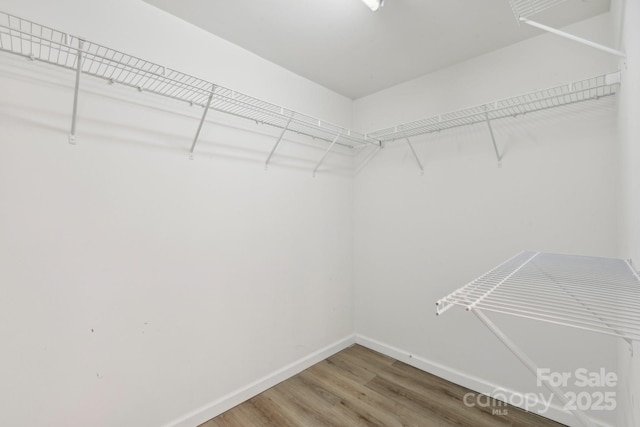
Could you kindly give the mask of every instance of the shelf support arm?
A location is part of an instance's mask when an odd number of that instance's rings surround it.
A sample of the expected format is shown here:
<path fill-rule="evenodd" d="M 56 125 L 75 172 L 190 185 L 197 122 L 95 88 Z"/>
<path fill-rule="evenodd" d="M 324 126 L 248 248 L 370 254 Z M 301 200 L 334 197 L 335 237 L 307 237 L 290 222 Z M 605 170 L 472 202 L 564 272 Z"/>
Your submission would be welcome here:
<path fill-rule="evenodd" d="M 313 176 L 315 177 L 317 171 L 324 161 L 337 142 L 338 138 L 342 135 L 339 132 L 326 151 L 322 158 L 319 161 L 313 170 Z"/>
<path fill-rule="evenodd" d="M 289 126 L 293 118 L 293 114 L 292 114 L 287 123 L 283 129 L 280 135 L 267 158 L 265 162 L 265 169 L 268 169 L 268 166 L 271 159 L 281 141 Z"/>
<path fill-rule="evenodd" d="M 359 174 L 364 168 L 375 156 L 383 148 L 381 143 L 366 159 L 362 161 L 362 162 L 358 167 L 355 173 L 355 175 Z"/>
<path fill-rule="evenodd" d="M 519 21 L 528 25 L 541 29 L 577 42 L 614 55 L 624 58 L 626 58 L 626 54 L 624 52 L 617 50 L 611 48 L 591 41 L 571 34 L 543 24 L 521 17 L 520 16 Z"/>
<path fill-rule="evenodd" d="M 82 71 L 83 50 L 84 44 L 84 40 L 79 39 L 79 43 L 77 53 L 77 60 L 76 69 L 75 84 L 73 105 L 72 118 L 71 128 L 69 136 L 69 143 L 75 145 L 76 143 L 76 126 L 77 120 L 78 102 L 79 92 L 80 78 Z"/>
<path fill-rule="evenodd" d="M 215 89 L 214 85 L 209 95 L 207 103 L 205 107 L 200 121 L 193 141 L 191 147 L 189 151 L 189 158 L 193 160 L 193 154 L 200 134 L 205 120 L 211 104 Z"/>
<path fill-rule="evenodd" d="M 559 399 L 562 404 L 566 406 L 569 402 L 560 388 L 557 387 L 550 383 L 547 378 L 538 378 L 539 367 L 503 332 L 481 311 L 476 308 L 470 309 L 486 327 L 512 352 L 541 383 Z M 595 424 L 580 409 L 570 409 L 574 416 L 586 427 L 595 427 Z"/>
<path fill-rule="evenodd" d="M 492 127 L 491 122 L 489 118 L 488 111 L 485 115 L 492 142 L 498 165 L 500 168 L 501 164 L 502 157 L 497 146 L 494 133 Z"/>
<path fill-rule="evenodd" d="M 414 157 L 421 171 L 421 174 L 424 175 L 424 168 L 413 146 L 408 137 L 406 138 L 405 138 Z"/>

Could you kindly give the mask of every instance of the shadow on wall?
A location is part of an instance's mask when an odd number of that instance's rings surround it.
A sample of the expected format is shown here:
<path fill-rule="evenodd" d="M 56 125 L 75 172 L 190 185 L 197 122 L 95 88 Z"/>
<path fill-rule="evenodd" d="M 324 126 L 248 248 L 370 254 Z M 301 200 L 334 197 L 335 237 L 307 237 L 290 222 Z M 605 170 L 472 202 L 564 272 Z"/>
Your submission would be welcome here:
<path fill-rule="evenodd" d="M 203 110 L 147 93 L 139 93 L 127 87 L 106 85 L 103 81 L 88 77 L 82 80 L 78 118 L 78 138 L 111 143 L 128 144 L 188 155 Z M 45 64 L 28 62 L 21 58 L 4 58 L 0 66 L 0 74 L 15 83 L 11 89 L 12 96 L 6 98 L 5 118 L 31 126 L 39 126 L 58 133 L 67 134 L 71 119 L 71 105 L 73 94 L 73 82 L 67 71 Z M 211 110 L 206 120 L 196 148 L 196 158 L 211 160 L 221 158 L 265 165 L 266 161 L 282 130 L 259 124 Z M 588 122 L 601 114 L 603 110 L 613 110 L 615 106 L 615 95 L 524 114 L 492 122 L 499 156 L 504 159 L 518 142 L 514 134 L 528 135 L 527 142 L 536 141 L 535 135 L 530 131 L 539 126 L 547 127 L 562 124 L 577 116 Z M 330 144 L 325 141 L 316 142 L 308 137 L 286 133 L 269 164 L 295 170 L 311 172 L 323 157 Z M 376 147 L 360 150 L 336 146 L 322 163 L 318 172 L 345 175 L 357 174 L 363 169 Z M 486 134 L 488 153 L 494 157 L 489 130 L 484 122 L 414 137 L 411 143 L 437 142 L 442 139 L 451 143 L 464 144 L 470 135 Z M 35 84 L 41 93 L 50 94 L 37 102 L 21 95 L 20 87 Z M 385 144 L 390 148 L 398 144 L 406 145 L 403 140 Z"/>
<path fill-rule="evenodd" d="M 85 78 L 81 83 L 77 131 L 77 144 L 98 143 L 119 144 L 183 155 L 187 159 L 203 109 L 151 94 L 138 92 L 128 87 L 112 86 L 92 78 Z M 66 70 L 13 57 L 3 58 L 0 67 L 0 77 L 7 78 L 9 91 L 0 103 L 3 119 L 22 126 L 41 128 L 60 135 L 60 143 L 67 142 L 72 118 L 73 82 Z M 207 116 L 195 150 L 195 159 L 225 159 L 266 166 L 266 161 L 282 130 L 211 110 Z M 316 141 L 303 135 L 285 133 L 268 165 L 311 173 L 329 147 L 330 142 Z M 318 169 L 318 174 L 351 175 L 353 150 L 336 145 Z M 39 95 L 34 95 L 33 86 Z"/>
<path fill-rule="evenodd" d="M 616 96 L 609 96 L 597 99 L 591 99 L 583 102 L 556 107 L 552 109 L 542 110 L 497 120 L 491 122 L 496 144 L 502 163 L 508 162 L 509 156 L 514 150 L 524 149 L 528 150 L 537 145 L 548 143 L 537 136 L 537 129 L 563 127 L 570 123 L 585 123 L 579 126 L 596 126 L 604 120 L 608 120 L 616 112 Z M 487 164 L 498 163 L 492 144 L 491 134 L 486 123 L 476 123 L 410 138 L 423 167 L 427 167 L 429 160 L 429 155 L 424 153 L 428 146 L 435 144 L 442 144 L 454 147 L 457 155 L 469 152 L 470 148 L 482 143 L 482 148 L 486 153 Z M 419 171 L 417 163 L 412 157 L 409 146 L 404 139 L 386 143 L 384 148 L 406 150 L 408 159 L 407 164 Z M 354 163 L 364 165 L 370 159 L 366 158 L 373 153 L 373 149 L 369 149 L 358 154 Z M 375 154 L 379 156 L 384 154 Z"/>

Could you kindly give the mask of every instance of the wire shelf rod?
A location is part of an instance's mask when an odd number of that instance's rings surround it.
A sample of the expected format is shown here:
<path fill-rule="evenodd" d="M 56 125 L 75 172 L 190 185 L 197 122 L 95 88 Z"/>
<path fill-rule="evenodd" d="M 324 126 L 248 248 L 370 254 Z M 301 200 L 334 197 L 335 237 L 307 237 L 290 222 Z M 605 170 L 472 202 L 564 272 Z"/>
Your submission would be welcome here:
<path fill-rule="evenodd" d="M 507 292 L 502 290 L 494 292 L 498 295 L 493 299 L 488 299 L 488 301 L 509 301 L 514 302 L 526 300 L 526 304 L 536 303 L 536 305 L 557 306 L 559 310 L 565 308 L 570 309 L 574 309 L 581 312 L 585 310 L 584 305 L 563 296 L 539 293 L 533 294 L 529 293 Z M 637 321 L 637 308 L 624 304 L 623 306 L 617 305 L 601 299 L 596 300 L 590 299 L 583 299 L 588 303 L 592 303 L 600 311 L 605 312 L 615 317 L 623 317 L 633 321 Z M 470 293 L 464 297 L 472 297 L 477 295 Z M 451 296 L 452 300 L 458 298 L 457 296 Z"/>
<path fill-rule="evenodd" d="M 503 300 L 505 303 L 497 304 L 482 304 L 483 308 L 499 308 L 510 311 L 517 312 L 520 310 L 525 310 L 530 313 L 546 314 L 550 315 L 554 314 L 560 318 L 569 319 L 576 319 L 586 321 L 593 320 L 595 314 L 598 319 L 597 324 L 606 324 L 613 329 L 611 325 L 615 324 L 631 328 L 636 329 L 640 326 L 633 314 L 625 315 L 612 314 L 610 310 L 605 313 L 600 307 L 597 311 L 591 310 L 587 310 L 583 307 L 574 309 L 569 309 L 558 304 L 547 304 L 534 306 L 530 304 L 524 304 L 520 305 L 517 301 L 509 301 Z M 465 306 L 464 302 L 459 304 Z"/>
<path fill-rule="evenodd" d="M 458 305 L 468 310 L 479 309 L 597 331 L 629 340 L 640 338 L 640 278 L 634 270 L 630 269 L 627 262 L 615 259 L 523 252 L 438 301 L 437 314 L 454 305 Z"/>
<path fill-rule="evenodd" d="M 497 289 L 492 292 L 497 293 L 496 298 L 504 293 L 516 294 L 522 297 L 540 295 L 544 295 L 551 297 L 570 299 L 567 295 L 566 291 L 561 291 L 557 289 L 540 287 L 534 292 L 528 292 L 521 289 L 516 289 L 504 287 L 498 291 Z M 603 293 L 591 294 L 580 293 L 580 298 L 581 298 L 588 302 L 592 302 L 596 304 L 604 304 L 612 302 L 611 296 Z M 636 300 L 630 302 L 628 297 L 624 295 L 615 297 L 624 300 L 624 306 L 630 311 L 635 311 L 640 310 L 640 306 Z M 465 293 L 465 296 L 479 298 L 487 292 L 483 289 L 478 290 L 474 289 Z M 580 289 L 574 288 L 569 290 L 580 292 Z"/>
<path fill-rule="evenodd" d="M 581 310 L 585 307 L 575 302 L 571 298 L 564 295 L 553 294 L 552 292 L 545 293 L 541 291 L 534 293 L 525 293 L 512 290 L 508 290 L 501 289 L 494 292 L 499 300 L 509 300 L 516 301 L 526 299 L 526 301 L 552 305 L 557 304 L 559 308 L 575 306 Z M 620 313 L 628 312 L 633 319 L 637 319 L 637 310 L 635 306 L 630 306 L 626 303 L 622 308 L 618 305 L 611 305 L 609 301 L 603 299 L 588 300 L 598 305 L 598 310 L 603 310 L 608 311 L 617 316 L 624 316 Z M 479 295 L 473 292 L 465 293 L 465 297 L 478 297 Z M 451 296 L 452 300 L 458 296 Z"/>
<path fill-rule="evenodd" d="M 477 310 L 498 312 L 503 314 L 514 315 L 520 315 L 523 317 L 527 317 L 532 320 L 544 321 L 550 323 L 562 322 L 566 326 L 578 326 L 595 329 L 602 331 L 608 330 L 613 335 L 625 338 L 640 337 L 637 331 L 637 328 L 626 326 L 615 325 L 613 327 L 603 322 L 585 321 L 567 316 L 553 315 L 531 310 L 519 309 L 512 309 L 508 307 L 503 307 L 492 305 L 481 305 L 473 308 Z"/>
<path fill-rule="evenodd" d="M 114 72 L 119 71 L 118 75 L 114 77 L 113 73 L 107 76 L 102 75 L 89 70 L 85 73 L 113 82 L 136 88 L 140 87 L 148 91 L 163 95 L 180 99 L 175 92 L 182 90 L 204 95 L 208 92 L 206 89 L 186 82 L 169 78 L 150 71 L 143 72 L 148 75 L 149 79 L 153 79 L 153 83 L 163 84 L 162 88 L 145 87 L 137 84 L 129 78 L 130 74 L 128 70 L 129 66 L 119 63 L 112 63 L 108 66 L 114 68 Z M 123 76 L 126 71 L 128 73 Z"/>
<path fill-rule="evenodd" d="M 468 121 L 457 125 L 447 126 L 442 126 L 426 127 L 422 129 L 415 128 L 409 131 L 404 131 L 397 134 L 387 136 L 383 136 L 376 134 L 372 134 L 372 137 L 379 139 L 383 142 L 391 142 L 410 136 L 410 137 L 439 132 L 450 129 L 463 126 L 476 124 L 481 122 L 484 120 L 475 120 L 473 121 Z M 533 110 L 522 111 L 517 114 L 519 115 L 523 115 L 528 113 L 542 111 L 557 107 L 555 106 L 547 106 L 549 107 L 540 108 Z M 573 102 L 568 102 L 557 106 L 562 107 L 582 102 L 588 101 L 595 98 L 589 98 L 585 99 L 580 99 Z M 504 114 L 506 115 L 493 117 L 493 120 L 511 117 L 514 116 L 510 114 Z M 601 98 L 608 96 L 615 95 L 615 93 L 605 94 L 598 97 Z"/>
<path fill-rule="evenodd" d="M 640 334 L 636 333 L 632 334 L 621 334 L 615 332 L 608 327 L 597 328 L 580 325 L 565 321 L 542 319 L 537 316 L 532 316 L 520 313 L 519 313 L 488 308 L 483 308 L 482 311 L 487 312 L 492 312 L 505 315 L 528 319 L 545 323 L 563 326 L 575 329 L 579 329 L 624 339 L 630 339 L 634 341 L 640 341 Z"/>
<path fill-rule="evenodd" d="M 487 301 L 520 300 L 524 301 L 523 304 L 528 304 L 535 301 L 538 305 L 544 305 L 557 303 L 561 308 L 569 306 L 574 306 L 583 309 L 582 305 L 573 303 L 570 298 L 563 294 L 561 295 L 551 293 L 545 294 L 541 292 L 533 293 L 509 292 L 502 290 L 495 290 L 496 296 L 492 298 L 487 298 Z M 599 309 L 604 309 L 613 312 L 617 315 L 624 312 L 630 313 L 637 320 L 638 308 L 634 305 L 629 305 L 626 301 L 622 303 L 618 301 L 608 301 L 602 298 L 592 299 L 581 296 L 585 302 L 592 303 Z M 464 298 L 480 298 L 482 294 L 475 292 L 464 293 Z M 450 301 L 463 296 L 461 295 L 450 295 Z M 464 301 L 459 302 L 464 303 Z"/>
<path fill-rule="evenodd" d="M 484 311 L 492 311 L 496 313 L 500 313 L 506 315 L 512 315 L 526 318 L 532 320 L 538 320 L 550 323 L 556 323 L 560 322 L 567 326 L 580 326 L 584 328 L 596 329 L 599 331 L 608 331 L 613 335 L 625 338 L 636 337 L 640 337 L 638 330 L 638 326 L 634 324 L 618 325 L 611 321 L 584 321 L 580 319 L 576 319 L 569 316 L 550 315 L 533 310 L 517 309 L 513 309 L 508 307 L 492 306 L 485 306 L 480 309 Z"/>
<path fill-rule="evenodd" d="M 208 94 L 206 89 L 190 85 L 190 84 L 178 81 L 173 81 L 168 78 L 149 71 L 143 71 L 148 75 L 149 79 L 154 78 L 154 82 L 168 86 L 173 82 L 174 86 L 170 86 L 171 92 L 153 88 L 146 88 L 142 87 L 145 90 L 177 99 L 182 99 L 172 95 L 178 90 L 181 89 L 189 90 L 204 95 Z M 113 83 L 117 83 L 136 88 L 141 87 L 127 77 L 128 76 L 122 77 L 122 73 L 126 71 L 129 66 L 119 63 L 110 60 L 109 68 L 112 68 L 111 73 L 107 75 L 102 75 L 90 69 L 86 70 L 83 70 L 83 73 L 104 79 Z M 85 61 L 95 61 L 95 56 L 90 54 L 85 54 Z M 114 76 L 115 71 L 121 71 L 118 75 Z"/>
<path fill-rule="evenodd" d="M 634 332 L 622 332 L 603 323 L 602 325 L 593 325 L 585 324 L 564 319 L 542 318 L 535 312 L 534 315 L 530 315 L 522 311 L 502 310 L 498 308 L 491 308 L 489 307 L 481 309 L 481 311 L 487 311 L 524 318 L 531 320 L 538 320 L 546 323 L 555 324 L 572 327 L 585 330 L 588 330 L 622 338 L 635 340 L 640 336 Z M 477 308 L 473 310 L 478 310 Z"/>
<path fill-rule="evenodd" d="M 537 279 L 541 277 L 548 277 L 549 272 L 552 272 L 558 276 L 554 276 L 554 280 L 561 280 L 567 282 L 571 282 L 583 284 L 597 284 L 605 276 L 609 282 L 618 285 L 631 286 L 635 283 L 635 279 L 631 275 L 605 274 L 595 271 L 588 271 L 554 270 L 549 266 L 545 266 L 544 270 L 533 270 L 529 269 L 522 272 L 518 277 L 521 277 Z M 484 280 L 490 280 L 492 276 L 483 276 L 477 281 Z"/>
<path fill-rule="evenodd" d="M 638 332 L 639 323 L 620 321 L 616 319 L 605 317 L 598 321 L 594 320 L 594 316 L 582 315 L 584 316 L 574 315 L 562 315 L 555 311 L 548 311 L 532 310 L 525 307 L 512 307 L 504 305 L 487 305 L 483 304 L 476 307 L 476 309 L 496 311 L 505 314 L 512 314 L 525 315 L 532 319 L 538 318 L 539 320 L 552 321 L 561 321 L 568 324 L 572 324 L 595 328 L 608 329 L 618 336 L 640 335 Z"/>
<path fill-rule="evenodd" d="M 612 284 L 618 286 L 633 286 L 635 280 L 632 275 L 621 276 L 618 271 L 610 274 L 603 274 L 593 270 L 585 271 L 573 271 L 569 269 L 562 269 L 557 275 L 552 278 L 556 281 L 561 280 L 568 282 L 574 282 L 580 284 L 593 282 L 595 284 L 603 278 L 607 278 L 607 284 Z M 500 277 L 502 270 L 495 270 L 480 277 L 466 286 L 476 286 L 481 283 L 490 281 Z M 540 278 L 548 278 L 548 273 L 553 270 L 544 265 L 544 275 L 537 272 L 533 272 L 534 276 L 530 270 L 525 270 L 520 273 L 517 278 L 523 277 L 537 280 Z M 598 278 L 596 281 L 590 279 L 594 277 Z M 599 286 L 603 285 L 600 281 Z M 570 278 L 566 276 L 571 275 Z"/>
<path fill-rule="evenodd" d="M 206 88 L 213 83 L 86 40 L 82 63 L 82 73 L 120 84 L 188 103 L 192 105 L 206 106 L 209 94 Z M 282 129 L 291 117 L 291 132 L 332 143 L 336 133 L 341 135 L 336 144 L 350 148 L 372 145 L 379 146 L 380 142 L 365 135 L 286 108 L 216 85 L 216 91 L 212 100 L 212 109 Z M 59 31 L 0 11 L 0 50 L 70 69 L 72 69 L 77 57 L 79 38 Z"/>
<path fill-rule="evenodd" d="M 483 313 L 492 312 L 621 338 L 630 343 L 640 340 L 640 312 L 636 295 L 640 289 L 640 277 L 627 261 L 614 259 L 528 252 L 522 252 L 436 302 L 436 314 L 440 314 L 456 304 L 475 314 L 520 360 L 531 372 L 536 373 L 538 367 Z M 573 413 L 585 426 L 593 426 L 592 421 L 579 410 Z M 562 390 L 551 388 L 557 396 L 564 397 Z M 636 290 L 634 296 L 629 293 L 630 289 Z"/>
<path fill-rule="evenodd" d="M 545 10 L 556 6 L 568 0 L 510 0 L 511 7 L 516 19 L 523 17 L 530 16 L 536 14 Z"/>
<path fill-rule="evenodd" d="M 493 119 L 513 116 L 539 110 L 614 94 L 619 84 L 619 80 L 610 85 L 604 77 L 604 84 L 598 84 L 605 75 L 588 80 L 494 102 L 425 120 L 394 127 L 395 134 L 382 134 L 378 131 L 366 135 L 324 122 L 315 118 L 218 86 L 210 109 L 283 129 L 291 116 L 290 132 L 333 143 L 335 134 L 341 135 L 336 144 L 353 149 L 370 145 L 381 146 L 382 140 L 393 140 L 477 123 L 483 120 L 482 114 L 488 110 L 485 118 Z M 82 72 L 105 80 L 157 94 L 194 105 L 206 106 L 209 95 L 206 88 L 210 83 L 198 78 L 92 42 L 86 42 Z M 79 38 L 39 24 L 0 12 L 0 49 L 12 53 L 71 69 L 76 59 Z"/>
<path fill-rule="evenodd" d="M 506 313 L 523 313 L 537 316 L 541 318 L 557 320 L 562 320 L 568 322 L 590 326 L 594 326 L 605 328 L 609 328 L 613 330 L 623 330 L 627 333 L 637 333 L 638 329 L 637 324 L 624 323 L 620 322 L 614 322 L 611 318 L 606 321 L 594 320 L 594 315 L 589 319 L 583 316 L 579 316 L 563 313 L 563 312 L 538 309 L 530 309 L 525 306 L 502 304 L 489 304 L 482 303 L 473 307 L 482 310 L 488 309 L 501 310 Z"/>
<path fill-rule="evenodd" d="M 524 110 L 521 114 L 528 112 L 532 112 L 546 108 L 541 102 L 557 100 L 558 97 L 570 95 L 578 96 L 578 95 L 591 90 L 591 89 L 580 89 L 570 93 L 548 96 L 543 98 L 533 99 L 528 95 L 526 100 L 518 104 L 518 106 L 523 107 L 530 105 L 536 107 L 532 110 Z M 505 110 L 508 110 L 512 106 L 501 107 L 487 110 L 485 114 L 488 114 L 490 119 L 494 119 L 503 118 L 503 115 L 498 115 L 495 113 L 501 113 Z M 470 118 L 482 115 L 482 112 L 472 112 L 466 116 Z M 606 85 L 601 85 L 592 89 L 595 89 L 606 88 Z M 550 105 L 549 107 L 556 107 L 564 104 Z M 576 102 L 582 101 L 584 98 L 580 99 L 576 98 Z M 598 95 L 590 95 L 587 99 Z M 445 123 L 449 120 L 445 120 L 440 123 Z M 489 106 L 491 104 L 485 104 L 485 106 Z M 510 114 L 505 115 L 509 116 Z"/>
<path fill-rule="evenodd" d="M 595 295 L 601 294 L 605 296 L 609 295 L 607 289 L 611 288 L 611 285 L 615 285 L 617 294 L 626 298 L 634 299 L 640 301 L 640 296 L 634 291 L 633 286 L 628 285 L 627 282 L 609 282 L 609 286 L 604 286 L 600 287 L 594 282 L 588 282 L 586 278 L 583 284 L 568 280 L 558 279 L 555 282 L 557 286 L 565 286 L 569 288 L 575 288 L 586 292 L 590 292 Z M 537 281 L 543 280 L 545 276 L 522 276 L 524 277 L 519 277 L 509 286 L 524 285 L 535 286 Z"/>
<path fill-rule="evenodd" d="M 535 305 L 530 303 L 522 303 L 517 300 L 505 301 L 507 300 L 493 301 L 486 300 L 473 306 L 481 309 L 488 308 L 499 308 L 516 312 L 523 311 L 531 314 L 536 313 L 542 316 L 555 317 L 561 319 L 578 321 L 582 322 L 596 324 L 602 324 L 611 323 L 623 328 L 627 327 L 634 331 L 640 328 L 640 323 L 636 321 L 610 316 L 603 313 L 598 313 L 599 321 L 593 321 L 594 315 L 592 312 L 584 308 L 580 311 L 572 310 L 565 307 L 558 307 L 558 305 L 539 303 Z M 467 305 L 461 302 L 461 305 Z"/>
<path fill-rule="evenodd" d="M 127 56 L 127 64 L 114 64 L 113 61 L 125 62 L 125 55 L 104 48 L 105 52 L 109 52 L 106 59 L 98 58 L 100 50 L 96 54 L 88 53 L 91 57 L 92 61 L 99 61 L 99 63 L 106 66 L 113 67 L 107 75 L 101 77 L 112 79 L 117 68 L 119 73 L 116 77 L 122 80 L 122 83 L 132 86 L 143 86 L 149 84 L 149 87 L 143 89 L 161 93 L 167 96 L 179 99 L 184 98 L 187 87 L 191 86 L 192 89 L 202 91 L 202 88 L 194 87 L 190 83 L 197 79 L 189 77 L 186 83 L 179 80 L 174 80 L 173 84 L 178 84 L 178 87 L 172 87 L 171 91 L 163 91 L 164 87 L 169 84 L 169 80 L 165 80 L 162 75 L 156 73 L 152 79 L 149 69 L 141 70 L 135 70 L 133 81 L 129 71 L 129 75 L 125 76 L 123 74 L 127 69 L 132 67 L 131 60 L 135 61 L 133 67 L 141 68 L 140 63 L 143 60 Z M 451 125 L 462 125 L 476 121 L 472 117 L 452 119 Z M 196 101 L 202 104 L 206 101 L 206 93 L 201 93 L 200 99 L 192 94 L 191 98 L 187 98 L 187 101 L 192 102 Z M 102 73 L 98 69 L 89 68 L 89 72 L 98 76 Z M 512 106 L 504 107 L 508 114 L 513 114 L 514 110 Z M 444 129 L 449 126 L 440 125 L 436 130 Z M 164 69 L 159 66 L 155 66 L 157 70 Z M 242 114 L 238 111 L 233 111 L 240 115 Z M 225 112 L 225 108 L 219 110 Z M 98 49 L 102 49 L 104 47 L 98 47 Z"/>
<path fill-rule="evenodd" d="M 473 302 L 466 308 L 469 310 L 479 303 L 480 303 L 486 298 L 491 295 L 491 293 L 520 270 L 523 268 L 540 253 L 535 253 L 527 259 L 521 264 L 506 276 L 481 295 Z"/>
<path fill-rule="evenodd" d="M 474 281 L 455 291 L 447 297 L 441 299 L 436 302 L 436 315 L 442 314 L 448 310 L 451 306 L 447 301 L 448 298 L 454 296 L 458 296 L 465 293 L 469 286 L 473 285 Z M 490 270 L 484 276 L 492 274 L 505 268 L 512 262 L 525 254 L 527 252 L 522 252 L 517 254 L 508 259 Z"/>
<path fill-rule="evenodd" d="M 573 272 L 569 278 L 566 271 L 555 271 L 549 268 L 545 268 L 544 272 L 540 271 L 527 270 L 518 275 L 518 279 L 523 280 L 539 280 L 546 277 L 551 273 L 555 274 L 554 278 L 558 283 L 575 284 L 582 286 L 587 286 L 596 287 L 602 289 L 602 279 L 606 278 L 608 284 L 621 288 L 627 288 L 631 290 L 635 290 L 635 286 L 636 280 L 630 280 L 631 276 L 623 277 L 616 275 L 603 275 L 596 272 Z"/>
<path fill-rule="evenodd" d="M 614 83 L 607 83 L 607 77 L 617 73 L 611 73 L 607 75 L 599 76 L 569 85 L 564 85 L 549 89 L 505 99 L 441 115 L 415 121 L 380 130 L 369 134 L 373 137 L 385 141 L 391 141 L 411 136 L 416 136 L 422 134 L 436 132 L 454 127 L 477 123 L 486 120 L 486 114 L 492 120 L 528 113 L 598 98 L 615 94 L 619 83 L 619 78 L 613 78 Z M 571 101 L 567 100 L 568 96 Z"/>
<path fill-rule="evenodd" d="M 570 288 L 574 288 L 578 290 L 590 291 L 592 295 L 596 296 L 598 295 L 609 296 L 609 291 L 607 291 L 607 287 L 598 287 L 596 283 L 586 283 L 583 285 L 570 281 L 563 282 L 562 279 L 556 280 L 556 285 L 561 284 Z M 523 278 L 519 277 L 504 288 L 510 289 L 519 286 L 526 286 L 532 288 L 540 287 L 542 289 L 552 291 L 554 288 L 539 283 L 544 279 L 543 275 L 536 278 L 531 278 L 527 277 Z M 639 301 L 639 297 L 632 286 L 627 285 L 626 282 L 609 282 L 610 286 L 612 284 L 616 285 L 618 295 L 627 299 Z M 479 280 L 476 284 L 475 289 L 484 288 L 493 286 L 496 283 L 492 281 Z"/>

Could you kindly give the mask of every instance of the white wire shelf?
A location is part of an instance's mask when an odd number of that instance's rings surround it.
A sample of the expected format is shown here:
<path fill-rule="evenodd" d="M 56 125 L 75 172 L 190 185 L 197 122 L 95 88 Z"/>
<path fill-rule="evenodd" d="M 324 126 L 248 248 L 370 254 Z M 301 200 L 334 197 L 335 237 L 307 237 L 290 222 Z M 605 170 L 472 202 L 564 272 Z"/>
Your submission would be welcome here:
<path fill-rule="evenodd" d="M 437 315 L 456 305 L 464 307 L 469 311 L 475 310 L 496 312 L 621 337 L 627 340 L 640 340 L 640 277 L 628 262 L 617 259 L 543 253 L 524 251 L 437 302 Z"/>
<path fill-rule="evenodd" d="M 75 135 L 80 75 L 87 75 L 191 104 L 203 107 L 203 114 L 189 153 L 193 153 L 208 110 L 214 110 L 282 129 L 280 136 L 265 163 L 267 167 L 284 134 L 288 131 L 308 136 L 330 144 L 323 157 L 313 170 L 314 175 L 335 144 L 351 148 L 359 148 L 369 146 L 382 147 L 382 143 L 403 139 L 408 141 L 420 169 L 424 169 L 408 138 L 416 136 L 483 122 L 488 124 L 495 152 L 499 166 L 502 159 L 491 126 L 491 121 L 499 119 L 596 99 L 615 94 L 620 86 L 620 73 L 617 72 L 505 99 L 364 134 L 273 104 L 181 72 L 98 44 L 28 20 L 0 12 L 0 50 L 75 71 L 76 79 L 73 114 L 69 143 L 75 143 Z M 538 10 L 543 3 L 549 7 L 558 1 L 539 1 Z"/>
<path fill-rule="evenodd" d="M 563 85 L 468 108 L 379 130 L 368 134 L 370 138 L 384 142 L 388 142 L 426 134 L 438 132 L 448 129 L 511 117 L 533 112 L 591 100 L 596 100 L 603 97 L 615 95 L 620 86 L 620 72 L 615 72 Z"/>
<path fill-rule="evenodd" d="M 525 18 L 536 14 L 545 10 L 556 6 L 568 0 L 509 0 L 514 14 L 517 21 L 521 18 Z"/>
<path fill-rule="evenodd" d="M 208 104 L 211 109 L 290 131 L 331 143 L 337 138 L 337 144 L 352 148 L 380 144 L 380 143 L 362 134 L 289 109 L 260 100 L 250 96 L 181 72 L 101 45 L 28 20 L 0 12 L 0 50 L 76 71 L 79 52 L 81 51 L 81 73 L 103 79 L 109 82 L 123 85 L 206 108 Z"/>
<path fill-rule="evenodd" d="M 543 253 L 525 251 L 504 262 L 468 284 L 436 302 L 436 314 L 441 314 L 455 306 L 461 306 L 476 316 L 524 365 L 537 379 L 537 385 L 542 384 L 557 397 L 583 426 L 595 427 L 596 423 L 580 408 L 572 407 L 566 394 L 553 382 L 539 374 L 540 368 L 519 346 L 490 319 L 484 313 L 493 312 L 620 337 L 630 344 L 640 339 L 640 277 L 629 262 L 617 259 Z"/>

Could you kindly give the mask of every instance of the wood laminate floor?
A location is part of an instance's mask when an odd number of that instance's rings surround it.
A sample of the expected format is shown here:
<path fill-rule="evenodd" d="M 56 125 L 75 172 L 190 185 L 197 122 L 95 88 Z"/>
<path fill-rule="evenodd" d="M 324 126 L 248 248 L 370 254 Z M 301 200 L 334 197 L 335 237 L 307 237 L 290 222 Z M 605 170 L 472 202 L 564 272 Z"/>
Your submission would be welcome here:
<path fill-rule="evenodd" d="M 205 423 L 199 427 L 237 427 L 270 426 L 284 427 L 365 426 L 395 427 L 408 426 L 422 427 L 441 426 L 497 427 L 506 426 L 557 427 L 562 425 L 536 415 L 495 401 L 491 407 L 467 407 L 462 399 L 469 390 L 358 345 L 354 345 L 338 353 Z M 493 414 L 491 410 L 501 410 L 502 414 Z"/>

